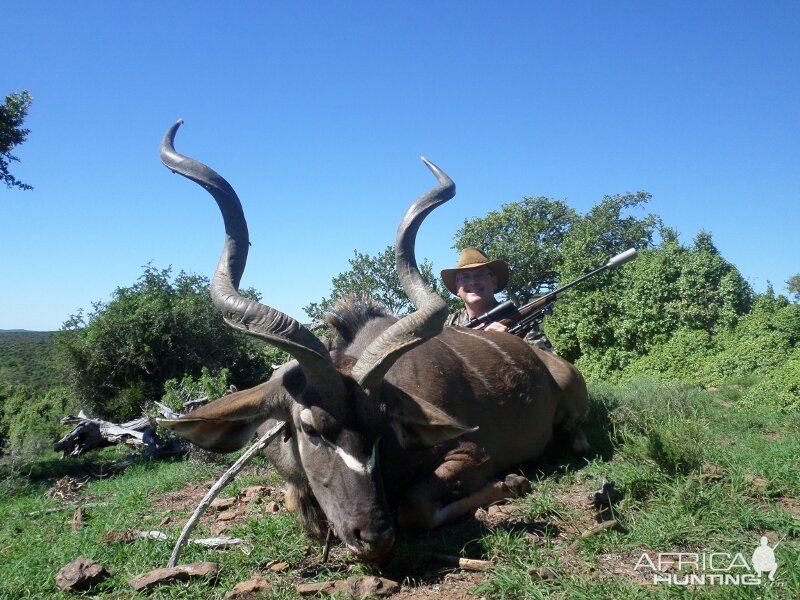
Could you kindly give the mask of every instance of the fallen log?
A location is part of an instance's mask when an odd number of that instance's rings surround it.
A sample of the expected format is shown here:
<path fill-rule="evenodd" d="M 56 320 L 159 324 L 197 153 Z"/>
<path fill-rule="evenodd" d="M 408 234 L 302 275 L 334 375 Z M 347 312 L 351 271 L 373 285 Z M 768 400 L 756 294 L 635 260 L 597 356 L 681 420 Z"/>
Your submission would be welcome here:
<path fill-rule="evenodd" d="M 77 425 L 53 446 L 56 452 L 62 452 L 62 456 L 80 456 L 92 450 L 112 445 L 125 444 L 139 449 L 146 448 L 148 456 L 152 458 L 161 455 L 175 454 L 181 452 L 182 444 L 174 438 L 170 438 L 165 441 L 160 440 L 156 434 L 155 419 L 145 416 L 120 424 L 88 417 L 82 410 L 77 416 L 67 415 L 61 419 L 61 424 L 72 424 Z M 159 404 L 162 410 L 167 408 Z"/>

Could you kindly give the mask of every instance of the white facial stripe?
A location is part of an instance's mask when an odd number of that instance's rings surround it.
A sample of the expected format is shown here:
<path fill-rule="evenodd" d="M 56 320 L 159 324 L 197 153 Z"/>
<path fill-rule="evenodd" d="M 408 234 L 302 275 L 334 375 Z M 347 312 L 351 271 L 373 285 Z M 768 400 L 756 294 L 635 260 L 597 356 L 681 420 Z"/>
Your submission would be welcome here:
<path fill-rule="evenodd" d="M 373 447 L 371 457 L 365 464 L 361 462 L 348 452 L 320 436 L 319 439 L 322 444 L 335 451 L 349 469 L 361 475 L 367 475 L 373 472 L 376 465 L 376 454 L 377 442 Z M 300 420 L 305 424 L 311 427 L 315 427 L 313 419 L 313 414 L 311 410 L 307 409 L 303 409 L 300 414 Z"/>
<path fill-rule="evenodd" d="M 373 447 L 371 457 L 367 463 L 362 463 L 350 454 L 338 446 L 335 447 L 337 455 L 341 457 L 346 466 L 357 473 L 363 475 L 369 475 L 374 470 L 376 463 L 376 453 L 377 443 Z"/>

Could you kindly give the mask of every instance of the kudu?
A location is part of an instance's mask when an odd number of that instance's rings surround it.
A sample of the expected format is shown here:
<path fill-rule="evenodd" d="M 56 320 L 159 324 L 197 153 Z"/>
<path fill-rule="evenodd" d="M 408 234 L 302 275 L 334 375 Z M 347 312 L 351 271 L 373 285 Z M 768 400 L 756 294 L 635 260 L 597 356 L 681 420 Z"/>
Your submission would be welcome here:
<path fill-rule="evenodd" d="M 237 291 L 248 253 L 248 231 L 240 201 L 231 186 L 210 168 L 175 151 L 173 143 L 180 121 L 166 133 L 161 145 L 161 161 L 170 169 L 202 185 L 214 197 L 222 213 L 227 236 L 211 287 L 212 299 L 230 325 L 290 353 L 296 359 L 278 369 L 265 384 L 226 396 L 164 425 L 203 448 L 230 453 L 244 446 L 255 434 L 282 420 L 287 422 L 286 435 L 267 446 L 266 454 L 287 483 L 287 507 L 298 512 L 310 534 L 323 536 L 330 526 L 356 557 L 380 563 L 390 555 L 396 527 L 425 531 L 453 520 L 481 506 L 526 491 L 527 480 L 514 474 L 495 482 L 494 477 L 540 456 L 557 426 L 572 433 L 577 446 L 586 441 L 576 424 L 587 410 L 586 386 L 578 370 L 557 355 L 532 348 L 516 336 L 443 326 L 447 304 L 421 279 L 414 253 L 417 232 L 426 215 L 455 195 L 455 184 L 440 168 L 423 159 L 439 183 L 410 207 L 399 226 L 396 243 L 397 272 L 417 311 L 400 319 L 388 315 L 371 301 L 349 300 L 337 305 L 327 319 L 339 338 L 329 348 L 299 322 L 273 308 L 241 296 Z"/>

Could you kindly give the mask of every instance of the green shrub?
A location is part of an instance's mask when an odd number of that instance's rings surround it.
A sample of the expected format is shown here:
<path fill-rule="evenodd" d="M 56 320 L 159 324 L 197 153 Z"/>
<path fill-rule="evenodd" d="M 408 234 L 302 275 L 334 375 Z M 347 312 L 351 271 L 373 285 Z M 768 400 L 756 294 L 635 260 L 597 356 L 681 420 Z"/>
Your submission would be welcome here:
<path fill-rule="evenodd" d="M 67 388 L 53 388 L 46 391 L 18 386 L 5 386 L 0 393 L 0 434 L 4 435 L 6 448 L 13 453 L 28 455 L 39 454 L 46 449 L 51 448 L 59 438 L 64 428 L 60 423 L 61 418 L 75 411 L 75 402 Z"/>
<path fill-rule="evenodd" d="M 202 367 L 200 377 L 196 378 L 186 374 L 182 379 L 171 379 L 166 382 L 161 402 L 176 411 L 183 413 L 186 409 L 186 401 L 206 398 L 210 401 L 222 397 L 230 388 L 230 373 L 229 369 L 222 369 L 218 374 L 212 374 L 207 367 Z"/>
<path fill-rule="evenodd" d="M 116 288 L 109 303 L 96 303 L 90 313 L 73 315 L 55 336 L 57 354 L 60 365 L 74 393 L 91 416 L 119 422 L 140 416 L 146 405 L 163 395 L 165 381 L 186 375 L 200 377 L 202 366 L 214 370 L 230 368 L 232 382 L 244 389 L 266 380 L 272 355 L 266 352 L 268 346 L 235 330 L 224 323 L 221 314 L 212 304 L 207 278 L 181 272 L 173 279 L 170 269 L 158 270 L 149 265 L 134 286 Z M 256 292 L 244 291 L 245 295 L 257 298 Z"/>
<path fill-rule="evenodd" d="M 740 403 L 745 406 L 762 406 L 766 405 L 778 410 L 786 412 L 800 409 L 800 347 L 795 350 L 783 364 L 768 374 L 758 383 L 744 393 Z"/>
<path fill-rule="evenodd" d="M 650 353 L 635 360 L 619 376 L 621 380 L 626 381 L 638 380 L 644 377 L 667 383 L 677 383 L 705 385 L 704 377 L 705 369 L 698 369 L 698 366 L 714 354 L 714 340 L 709 332 L 697 330 L 680 329 L 664 344 L 653 349 Z"/>

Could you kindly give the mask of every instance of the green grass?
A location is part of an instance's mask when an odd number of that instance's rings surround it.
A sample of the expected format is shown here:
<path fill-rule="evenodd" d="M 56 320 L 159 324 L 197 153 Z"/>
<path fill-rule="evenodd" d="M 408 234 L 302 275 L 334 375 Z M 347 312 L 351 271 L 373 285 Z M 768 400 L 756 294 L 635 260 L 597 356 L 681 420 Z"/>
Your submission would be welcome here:
<path fill-rule="evenodd" d="M 360 573 L 374 573 L 423 587 L 441 579 L 441 567 L 429 558 L 436 552 L 492 560 L 495 567 L 481 576 L 472 593 L 489 598 L 800 598 L 800 413 L 774 413 L 763 407 L 747 408 L 739 404 L 746 382 L 713 393 L 639 382 L 622 387 L 592 386 L 592 410 L 586 428 L 597 455 L 590 460 L 567 460 L 555 450 L 529 472 L 534 488 L 529 495 L 514 501 L 515 518 L 491 528 L 471 518 L 424 536 L 400 533 L 394 560 L 382 569 L 357 564 L 339 550 L 331 564 L 319 566 L 319 547 L 304 537 L 293 517 L 283 512 L 249 519 L 227 534 L 245 538 L 250 554 L 237 549 L 220 552 L 189 546 L 180 559 L 184 563 L 211 559 L 221 566 L 217 583 L 202 581 L 162 587 L 151 593 L 136 595 L 126 582 L 133 576 L 166 565 L 179 531 L 179 524 L 194 506 L 177 511 L 169 525 L 159 525 L 169 512 L 157 502 L 166 494 L 194 483 L 211 483 L 226 467 L 190 461 L 138 462 L 114 477 L 87 479 L 84 461 L 43 458 L 31 463 L 0 464 L 0 598 L 68 597 L 56 591 L 53 580 L 56 570 L 80 554 L 95 559 L 115 574 L 90 593 L 96 598 L 220 598 L 238 582 L 265 571 L 269 561 L 280 560 L 293 565 L 288 573 L 268 575 L 274 586 L 267 598 L 294 598 L 297 582 L 341 578 Z M 634 568 L 643 552 L 655 557 L 659 552 L 741 552 L 748 562 L 762 534 L 779 541 L 777 581 L 759 586 L 649 586 L 652 574 Z M 64 474 L 88 481 L 80 493 L 80 501 L 105 503 L 88 509 L 84 527 L 73 533 L 70 526 L 71 510 L 26 518 L 25 514 L 59 505 L 59 501 L 45 498 L 44 492 Z M 585 506 L 589 493 L 598 489 L 604 476 L 614 481 L 621 496 L 608 513 L 622 525 L 582 539 L 579 534 L 595 525 L 594 510 Z M 163 530 L 172 537 L 166 542 L 140 540 L 129 544 L 109 543 L 104 534 L 131 528 Z M 261 480 L 267 469 L 264 462 L 222 492 L 227 497 Z M 93 470 L 117 458 L 111 449 L 93 455 Z"/>

